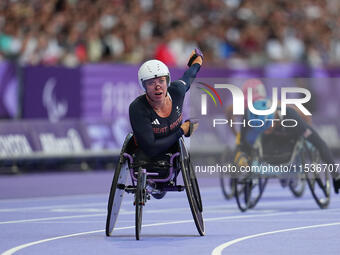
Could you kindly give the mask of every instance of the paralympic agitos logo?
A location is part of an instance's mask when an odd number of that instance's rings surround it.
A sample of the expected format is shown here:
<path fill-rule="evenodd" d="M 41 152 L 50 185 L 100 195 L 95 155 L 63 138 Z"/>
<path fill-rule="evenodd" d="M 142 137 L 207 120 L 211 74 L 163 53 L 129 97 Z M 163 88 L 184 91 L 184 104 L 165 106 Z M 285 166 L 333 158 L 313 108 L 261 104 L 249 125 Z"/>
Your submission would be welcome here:
<path fill-rule="evenodd" d="M 278 110 L 278 88 L 273 87 L 272 90 L 271 106 L 266 109 L 255 109 L 253 101 L 253 88 L 247 88 L 247 110 L 260 118 L 252 119 L 245 119 L 236 122 L 231 119 L 213 119 L 213 128 L 217 125 L 240 125 L 254 127 L 263 127 L 268 120 L 273 127 L 275 122 L 281 122 L 281 125 L 285 127 L 293 127 L 297 126 L 297 122 L 295 119 L 277 118 L 268 118 L 262 121 L 261 116 L 271 115 Z M 240 88 L 232 84 L 214 84 L 214 86 L 202 82 L 198 82 L 205 87 L 198 87 L 206 93 L 201 94 L 201 115 L 207 115 L 208 110 L 207 101 L 208 94 L 217 108 L 218 103 L 215 98 L 217 98 L 220 106 L 223 107 L 223 103 L 219 94 L 216 89 L 223 89 L 218 91 L 221 92 L 231 93 L 232 97 L 232 103 L 233 115 L 244 116 L 246 113 L 245 100 L 245 96 Z M 311 98 L 311 94 L 309 90 L 301 87 L 281 87 L 280 111 L 280 115 L 284 117 L 287 113 L 287 105 L 293 105 L 303 114 L 308 116 L 312 115 L 303 104 L 309 102 Z M 300 94 L 304 97 L 294 98 L 288 98 L 289 94 Z"/>

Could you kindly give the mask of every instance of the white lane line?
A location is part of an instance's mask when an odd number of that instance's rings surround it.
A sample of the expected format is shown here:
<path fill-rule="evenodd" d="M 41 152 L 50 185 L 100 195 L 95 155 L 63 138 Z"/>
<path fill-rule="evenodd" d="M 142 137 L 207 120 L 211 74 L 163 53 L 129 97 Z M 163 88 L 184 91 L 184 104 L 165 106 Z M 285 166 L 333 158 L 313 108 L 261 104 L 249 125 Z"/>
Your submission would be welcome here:
<path fill-rule="evenodd" d="M 10 249 L 2 253 L 1 255 L 11 255 L 18 251 L 31 246 L 47 242 L 66 238 L 78 236 L 83 235 L 92 234 L 100 232 L 104 232 L 104 230 L 93 230 L 95 231 L 82 232 L 68 235 L 60 236 L 55 237 L 36 241 L 17 246 Z M 142 225 L 142 227 L 147 227 L 158 226 L 174 224 L 189 223 L 194 221 L 191 218 L 190 220 L 186 220 L 167 222 L 156 223 L 150 224 Z M 230 217 L 219 217 L 217 218 L 209 218 L 204 221 L 211 221 L 232 218 Z M 135 228 L 135 226 L 127 226 L 129 227 L 125 227 L 115 228 L 115 231 L 118 230 L 128 229 Z"/>
<path fill-rule="evenodd" d="M 66 238 L 96 233 L 100 232 L 104 232 L 104 230 L 95 230 L 93 231 L 83 232 L 72 234 L 54 237 L 40 240 L 24 244 L 17 246 L 5 251 L 0 255 L 11 255 L 18 251 L 31 246 L 47 242 Z M 231 216 L 223 217 L 205 218 L 204 221 L 207 222 L 226 220 L 230 219 L 249 218 L 261 217 L 276 216 L 294 214 L 298 213 L 296 212 L 284 212 L 282 213 L 275 213 L 255 215 L 251 215 Z M 168 222 L 164 222 L 149 224 L 142 225 L 142 227 L 148 227 L 168 225 L 175 224 L 189 223 L 193 222 L 193 218 L 189 220 L 174 221 Z M 135 228 L 135 226 L 129 226 L 125 227 L 115 228 L 115 231 L 119 230 Z M 315 213 L 316 211 L 308 211 L 304 213 Z M 301 214 L 304 211 L 300 211 Z M 318 210 L 319 213 L 321 211 L 319 210 Z"/>
<path fill-rule="evenodd" d="M 79 206 L 79 207 L 88 206 L 88 207 L 93 206 L 100 206 L 105 207 L 107 206 L 107 202 L 100 202 L 102 203 L 97 202 L 99 203 L 94 203 L 68 204 L 55 205 L 43 206 L 26 207 L 14 208 L 6 208 L 0 209 L 0 213 L 3 212 L 23 212 L 30 211 L 47 209 L 66 208 L 71 208 Z M 168 202 L 173 200 L 176 201 L 186 199 L 188 199 L 184 196 L 183 197 L 173 198 L 169 198 L 165 200 Z M 123 201 L 122 204 L 123 205 L 133 204 L 133 200 L 131 198 L 131 201 Z M 160 200 L 159 202 L 164 202 L 164 200 Z"/>
<path fill-rule="evenodd" d="M 49 217 L 29 219 L 16 220 L 0 222 L 0 225 L 7 224 L 25 223 L 51 220 L 66 219 L 79 218 L 90 217 L 94 217 L 105 216 L 107 213 L 99 213 L 95 214 L 77 215 L 67 216 L 63 216 Z M 171 208 L 157 209 L 145 210 L 145 213 L 149 214 L 156 213 L 160 213 L 165 211 L 170 212 L 175 212 L 186 211 L 188 207 L 180 207 L 178 208 Z M 235 205 L 213 205 L 209 206 L 205 206 L 204 208 L 209 210 L 210 209 L 219 209 L 218 212 L 227 212 L 228 209 L 236 209 Z M 123 207 L 120 212 L 120 215 L 130 215 L 135 213 L 135 211 L 124 210 Z M 262 213 L 267 211 L 272 213 L 272 210 L 260 210 L 255 210 L 248 213 L 256 213 L 260 212 Z M 282 201 L 275 201 L 273 202 L 264 203 L 267 205 L 282 204 Z M 340 208 L 335 208 L 333 209 L 328 209 L 327 212 L 338 211 Z M 303 212 L 318 212 L 321 210 L 316 209 L 311 211 L 301 210 Z M 301 203 L 301 201 L 296 200 L 294 201 L 290 201 L 290 205 L 293 203 Z M 299 213 L 301 211 L 294 211 L 293 213 Z M 177 198 L 176 200 L 181 200 L 181 198 Z M 209 213 L 210 211 L 205 210 Z M 289 212 L 287 213 L 291 213 L 293 212 Z M 166 200 L 169 201 L 169 199 Z M 216 211 L 211 212 L 217 212 Z"/>
<path fill-rule="evenodd" d="M 307 211 L 306 210 L 286 212 L 269 213 L 263 214 L 245 215 L 231 216 L 221 217 L 217 217 L 204 219 L 205 223 L 207 220 L 208 222 L 212 220 L 209 219 L 213 219 L 213 221 L 220 220 L 220 221 L 224 220 L 228 220 L 253 218 L 265 217 L 274 216 L 291 215 L 315 213 L 319 213 L 321 212 L 318 208 L 317 210 Z M 331 210 L 334 211 L 340 211 L 340 208 L 336 209 L 329 209 L 326 211 L 322 211 L 322 213 L 326 213 Z"/>
<path fill-rule="evenodd" d="M 109 191 L 108 189 L 108 193 L 88 194 L 82 194 L 70 195 L 50 196 L 33 197 L 23 198 L 14 198 L 4 199 L 0 199 L 1 202 L 8 202 L 12 203 L 19 202 L 28 202 L 33 201 L 31 202 L 41 201 L 48 200 L 46 201 L 57 200 L 73 199 L 77 199 L 79 198 L 81 199 L 96 198 L 99 196 L 103 196 L 108 197 Z"/>
<path fill-rule="evenodd" d="M 33 222 L 46 221 L 50 220 L 69 219 L 78 218 L 93 217 L 106 216 L 106 213 L 101 213 L 97 214 L 91 214 L 79 215 L 63 216 L 49 217 L 39 218 L 29 219 L 17 220 L 0 222 L 0 225 L 7 224 L 22 223 Z M 145 210 L 144 213 L 147 214 L 167 212 L 177 212 L 188 211 L 188 207 L 181 207 L 177 208 L 169 208 L 149 210 Z M 122 215 L 129 215 L 136 214 L 134 210 L 130 211 L 122 209 L 121 209 L 119 214 Z M 212 208 L 212 209 L 216 208 L 220 208 L 222 206 L 208 206 L 205 208 Z"/>
<path fill-rule="evenodd" d="M 18 202 L 28 202 L 32 201 L 33 202 L 38 201 L 42 201 L 47 200 L 48 202 L 52 200 L 56 200 L 75 199 L 86 199 L 91 198 L 104 197 L 108 199 L 110 190 L 108 186 L 107 193 L 87 194 L 64 195 L 57 196 L 43 196 L 39 197 L 23 198 L 10 198 L 8 199 L 4 198 L 0 198 L 0 201 L 3 202 L 13 203 Z M 208 193 L 213 192 L 216 190 L 218 190 L 220 194 L 220 187 L 214 187 L 216 186 L 212 187 L 204 187 L 200 188 L 201 192 L 204 191 Z M 198 180 L 200 183 L 199 179 Z"/>
<path fill-rule="evenodd" d="M 85 203 L 75 204 L 77 203 L 71 204 L 52 205 L 44 206 L 27 207 L 13 208 L 6 208 L 0 209 L 0 213 L 3 212 L 5 213 L 10 212 L 24 212 L 38 210 L 50 209 L 61 208 L 71 208 L 79 206 L 79 207 L 94 206 L 102 206 L 106 208 L 107 204 L 107 202 L 98 202 L 96 203 Z M 301 204 L 303 202 L 308 203 L 312 200 L 306 199 L 304 200 L 296 200 L 274 201 L 267 201 L 263 200 L 258 206 L 262 206 L 280 204 L 280 205 L 286 202 L 290 204 L 289 205 L 297 203 L 297 204 Z M 184 196 L 179 196 L 181 197 L 172 197 L 165 199 L 163 199 L 156 202 L 159 203 L 165 202 L 167 203 L 173 201 L 184 200 L 188 199 Z M 124 201 L 123 200 L 122 205 L 126 205 L 133 204 L 133 202 L 132 197 L 130 201 Z M 229 203 L 227 208 L 237 208 L 235 204 L 233 203 Z M 211 196 L 204 196 L 204 200 L 208 200 Z M 217 202 L 226 201 L 224 200 L 220 200 Z M 211 195 L 215 195 L 217 194 L 213 194 Z"/>
<path fill-rule="evenodd" d="M 86 203 L 74 204 L 76 203 L 70 204 L 53 205 L 43 206 L 24 207 L 16 208 L 0 208 L 0 213 L 3 212 L 14 212 L 19 211 L 19 212 L 31 210 L 51 209 L 61 207 L 69 208 L 68 207 L 84 206 L 88 205 L 89 206 L 94 205 L 103 206 L 107 206 L 107 201 L 99 203 L 100 202 L 94 203 Z M 178 197 L 172 197 L 168 198 L 167 197 L 166 202 L 173 201 L 179 201 L 177 200 L 187 199 L 186 196 L 180 196 Z M 205 194 L 213 192 L 215 192 L 216 188 L 210 188 L 212 187 L 208 188 L 201 189 L 201 193 L 203 190 Z M 123 200 L 122 205 L 132 204 L 133 203 L 132 196 L 130 201 L 124 201 Z M 61 198 L 72 198 L 72 196 L 68 197 L 66 196 L 64 197 L 57 197 L 58 199 Z M 165 200 L 161 200 L 157 203 L 161 203 L 165 201 Z M 108 201 L 108 198 L 109 194 L 104 194 L 106 195 Z M 52 201 L 55 197 L 51 197 Z M 29 198 L 34 200 L 36 199 L 34 198 Z M 2 202 L 5 200 L 0 200 Z M 75 196 L 76 198 L 79 196 Z M 47 199 L 49 198 L 45 198 L 43 199 Z M 214 195 L 215 193 L 211 194 Z"/>
<path fill-rule="evenodd" d="M 92 214 L 76 215 L 66 216 L 46 217 L 42 218 L 26 219 L 18 220 L 6 221 L 0 222 L 0 225 L 9 224 L 25 223 L 34 222 L 46 221 L 50 220 L 69 219 L 78 218 L 95 217 L 106 216 L 106 213 L 99 213 L 97 214 Z M 172 212 L 179 212 L 188 211 L 188 207 L 180 207 L 178 208 L 173 208 L 155 209 L 145 210 L 144 214 L 161 213 L 165 211 L 169 213 Z M 206 212 L 210 212 L 209 208 L 210 209 L 214 210 L 219 209 L 221 209 L 219 211 L 228 209 L 228 206 L 214 205 L 210 206 L 208 206 L 204 207 Z M 122 215 L 129 215 L 136 214 L 134 210 L 130 211 L 128 210 L 124 210 L 122 207 L 119 214 Z M 241 216 L 242 218 L 254 215 L 255 214 L 250 214 Z M 289 214 L 293 213 L 297 213 L 300 211 L 296 211 L 292 212 L 284 212 L 284 214 L 289 213 Z M 340 208 L 338 209 L 330 209 L 327 211 L 340 210 Z M 254 212 L 255 213 L 261 212 L 261 213 L 265 212 L 263 210 Z M 319 210 L 314 210 L 310 212 L 319 212 Z M 234 217 L 236 216 L 232 216 L 230 217 Z M 272 211 L 268 211 L 271 212 L 272 214 Z M 221 217 L 224 218 L 226 217 Z"/>
<path fill-rule="evenodd" d="M 44 221 L 52 220 L 67 219 L 82 218 L 93 217 L 97 217 L 107 215 L 102 213 L 100 214 L 94 214 L 80 215 L 66 216 L 50 217 L 31 219 L 22 220 L 8 221 L 0 222 L 0 225 L 6 224 L 23 223 L 33 222 Z"/>
<path fill-rule="evenodd" d="M 66 208 L 81 207 L 100 206 L 104 207 L 107 206 L 107 202 L 98 202 L 96 203 L 85 203 L 75 204 L 77 203 L 69 204 L 52 205 L 44 206 L 25 207 L 13 208 L 6 208 L 0 209 L 0 213 L 15 212 L 24 212 L 38 210 L 51 209 L 62 208 Z M 168 198 L 167 201 L 176 200 L 183 200 L 184 198 L 187 199 L 186 197 L 181 197 L 177 198 Z M 129 201 L 126 201 L 122 202 L 122 206 L 123 205 L 133 204 L 133 200 Z M 161 200 L 161 202 L 163 201 L 164 203 L 164 200 Z"/>
<path fill-rule="evenodd" d="M 63 216 L 49 217 L 39 218 L 29 219 L 17 220 L 0 222 L 0 225 L 7 224 L 24 223 L 31 222 L 35 222 L 52 220 L 67 219 L 80 218 L 93 217 L 106 216 L 106 213 L 102 213 L 98 214 L 91 214 L 79 215 Z M 188 207 L 180 207 L 178 208 L 173 208 L 155 209 L 145 210 L 144 213 L 147 214 L 157 213 L 168 212 L 166 213 L 173 212 L 179 212 L 188 211 Z M 131 215 L 136 214 L 134 210 L 130 211 L 122 209 L 121 209 L 119 214 L 122 215 Z M 212 206 L 206 206 L 205 208 L 209 213 L 209 209 L 214 209 L 219 208 L 224 209 L 222 208 L 227 208 L 226 206 L 214 205 Z M 260 212 L 263 213 L 263 211 Z"/>
<path fill-rule="evenodd" d="M 65 208 L 80 207 L 89 206 L 87 207 L 94 206 L 103 206 L 108 204 L 106 203 L 84 203 L 80 204 L 72 204 L 56 205 L 44 206 L 30 207 L 12 208 L 8 208 L 0 209 L 0 213 L 3 212 L 24 212 L 36 210 L 50 209 L 59 208 Z"/>
<path fill-rule="evenodd" d="M 211 255 L 221 255 L 223 250 L 228 247 L 232 246 L 234 244 L 250 239 L 264 236 L 269 235 L 287 232 L 291 231 L 295 231 L 309 229 L 325 227 L 340 225 L 340 222 L 333 222 L 335 223 L 320 224 L 316 225 L 312 225 L 300 227 L 284 229 L 273 231 L 260 233 L 239 238 L 233 240 L 222 244 L 218 246 L 212 251 Z"/>

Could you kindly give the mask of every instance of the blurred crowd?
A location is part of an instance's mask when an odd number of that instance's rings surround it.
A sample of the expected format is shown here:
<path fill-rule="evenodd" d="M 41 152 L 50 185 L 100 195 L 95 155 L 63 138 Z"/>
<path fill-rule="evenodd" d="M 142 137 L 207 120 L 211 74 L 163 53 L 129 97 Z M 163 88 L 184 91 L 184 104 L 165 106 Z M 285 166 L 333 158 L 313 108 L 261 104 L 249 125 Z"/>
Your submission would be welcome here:
<path fill-rule="evenodd" d="M 339 0 L 263 0 L 259 1 L 251 0 L 122 0 L 0 0 L 0 59 L 14 59 L 24 64 L 64 65 L 73 67 L 83 63 L 104 62 L 138 64 L 144 60 L 155 57 L 172 66 L 184 66 L 192 49 L 199 46 L 205 54 L 205 63 L 211 66 L 230 66 L 235 67 L 246 66 L 257 67 L 273 62 L 301 62 L 314 66 L 340 66 L 340 4 Z"/>

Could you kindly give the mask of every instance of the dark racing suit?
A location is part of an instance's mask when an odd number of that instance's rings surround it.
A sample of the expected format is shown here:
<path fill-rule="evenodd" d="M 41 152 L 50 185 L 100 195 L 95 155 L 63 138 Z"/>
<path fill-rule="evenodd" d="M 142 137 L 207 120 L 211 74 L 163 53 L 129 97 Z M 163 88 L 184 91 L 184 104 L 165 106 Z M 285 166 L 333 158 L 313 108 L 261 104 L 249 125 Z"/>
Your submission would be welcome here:
<path fill-rule="evenodd" d="M 170 115 L 167 117 L 161 117 L 156 113 L 148 102 L 145 94 L 138 97 L 130 104 L 129 111 L 130 120 L 134 135 L 134 137 L 139 149 L 137 153 L 137 157 L 144 160 L 153 159 L 158 156 L 167 152 L 178 140 L 183 135 L 183 131 L 180 127 L 183 119 L 182 110 L 185 94 L 189 89 L 191 84 L 195 78 L 200 68 L 200 64 L 194 64 L 186 71 L 180 79 L 172 82 L 168 88 L 168 95 L 172 101 L 172 109 Z"/>

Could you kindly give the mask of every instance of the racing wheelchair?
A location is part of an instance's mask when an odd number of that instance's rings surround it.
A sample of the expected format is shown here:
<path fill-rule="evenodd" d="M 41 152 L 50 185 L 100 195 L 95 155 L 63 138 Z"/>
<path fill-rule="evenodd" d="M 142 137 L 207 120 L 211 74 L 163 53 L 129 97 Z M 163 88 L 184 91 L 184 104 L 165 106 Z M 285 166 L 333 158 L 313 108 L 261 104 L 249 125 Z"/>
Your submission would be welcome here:
<path fill-rule="evenodd" d="M 313 197 L 319 207 L 323 209 L 328 207 L 330 200 L 330 178 L 328 170 L 320 171 L 309 171 L 317 168 L 316 166 L 323 163 L 318 149 L 303 137 L 297 139 L 287 139 L 287 137 L 280 137 L 281 141 L 277 142 L 278 137 L 274 137 L 270 134 L 266 135 L 262 134 L 256 141 L 250 155 L 250 162 L 249 166 L 250 172 L 242 173 L 232 180 L 233 189 L 239 209 L 243 212 L 249 209 L 254 208 L 260 199 L 264 191 L 266 185 L 269 178 L 275 177 L 284 178 L 289 181 L 290 189 L 296 197 L 300 197 L 303 193 L 306 181 Z M 274 171 L 266 171 L 272 166 L 286 166 L 286 169 L 289 169 L 287 176 L 282 176 L 282 173 L 278 174 Z M 275 144 L 279 144 L 282 146 L 273 146 L 273 139 L 276 139 Z M 304 168 L 308 165 L 308 169 Z"/>
<path fill-rule="evenodd" d="M 106 236 L 110 236 L 114 229 L 117 220 L 124 193 L 129 193 L 134 194 L 135 218 L 135 236 L 139 241 L 141 232 L 143 208 L 148 200 L 153 196 L 157 199 L 161 199 L 169 191 L 186 191 L 189 204 L 196 227 L 201 237 L 205 234 L 203 217 L 202 216 L 203 207 L 199 188 L 196 176 L 192 165 L 190 161 L 190 156 L 182 138 L 180 138 L 173 148 L 171 153 L 167 153 L 166 159 L 153 162 L 134 162 L 133 155 L 137 148 L 134 141 L 132 133 L 129 133 L 125 139 L 114 174 L 108 202 L 106 226 Z M 184 186 L 177 183 L 177 178 L 180 172 L 181 172 Z M 128 174 L 131 178 L 131 184 L 128 186 Z"/>
<path fill-rule="evenodd" d="M 219 177 L 222 193 L 225 199 L 229 200 L 235 197 L 236 187 L 236 183 L 235 178 L 238 175 L 236 174 L 225 173 L 221 172 Z M 293 195 L 298 198 L 302 196 L 305 190 L 306 183 L 305 178 L 301 178 L 299 175 L 298 178 L 290 179 L 283 179 L 285 178 L 280 179 L 281 186 L 284 187 L 288 186 Z M 245 210 L 241 205 L 241 211 L 245 211 L 247 209 L 255 207 L 256 203 L 258 202 L 262 195 L 264 189 L 267 183 L 267 178 L 257 178 L 252 185 L 253 190 L 257 185 L 258 191 L 256 195 L 253 194 L 253 198 L 244 198 L 249 200 L 248 205 Z M 227 162 L 233 165 L 239 170 L 240 166 L 240 162 L 235 155 L 239 152 L 238 147 L 233 151 L 227 148 L 223 153 L 221 158 L 222 162 Z M 238 190 L 239 197 L 245 191 L 248 192 L 246 186 Z M 248 195 L 245 197 L 249 197 L 249 193 Z"/>

